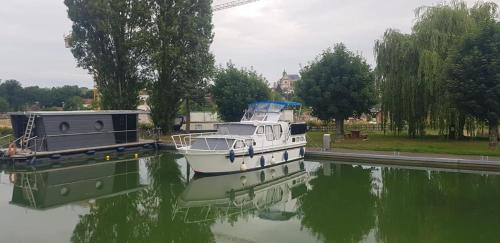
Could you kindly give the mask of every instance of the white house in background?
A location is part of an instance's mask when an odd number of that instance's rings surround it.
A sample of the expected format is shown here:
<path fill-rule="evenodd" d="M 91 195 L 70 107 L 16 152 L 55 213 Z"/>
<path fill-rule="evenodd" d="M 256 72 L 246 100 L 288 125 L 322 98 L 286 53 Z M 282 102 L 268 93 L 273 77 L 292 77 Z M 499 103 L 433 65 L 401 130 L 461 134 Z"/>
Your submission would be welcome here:
<path fill-rule="evenodd" d="M 190 129 L 191 132 L 202 131 L 209 131 L 216 130 L 216 124 L 221 122 L 218 117 L 218 113 L 216 112 L 190 112 L 190 116 L 191 120 Z M 181 130 L 186 130 L 186 126 L 185 121 L 181 128 Z"/>
<path fill-rule="evenodd" d="M 140 93 L 139 98 L 140 101 L 138 106 L 137 109 L 143 111 L 150 112 L 150 108 L 147 102 L 149 97 L 149 95 Z M 138 116 L 139 122 L 141 124 L 152 124 L 152 122 L 151 118 L 149 114 L 139 114 L 139 118 Z"/>

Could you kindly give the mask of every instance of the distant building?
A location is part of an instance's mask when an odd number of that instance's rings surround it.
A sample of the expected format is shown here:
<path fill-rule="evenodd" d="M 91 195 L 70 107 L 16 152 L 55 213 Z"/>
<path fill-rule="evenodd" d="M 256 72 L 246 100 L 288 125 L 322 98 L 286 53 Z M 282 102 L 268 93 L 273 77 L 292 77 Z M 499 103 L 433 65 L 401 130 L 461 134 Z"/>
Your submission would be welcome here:
<path fill-rule="evenodd" d="M 91 109 L 92 107 L 93 99 L 89 98 L 85 98 L 87 99 L 83 99 L 82 104 L 83 108 L 87 109 Z"/>
<path fill-rule="evenodd" d="M 139 114 L 139 123 L 142 124 L 151 124 L 153 123 L 151 118 L 149 114 L 150 110 L 150 107 L 148 103 L 149 95 L 145 92 L 141 92 L 139 95 L 139 104 L 137 108 L 139 110 L 147 112 L 148 113 L 143 113 Z"/>
<path fill-rule="evenodd" d="M 205 131 L 212 131 L 217 129 L 216 125 L 222 121 L 219 120 L 218 113 L 216 112 L 190 112 L 190 131 L 204 132 Z M 181 128 L 181 130 L 185 131 L 186 129 L 186 124 L 184 123 Z"/>
<path fill-rule="evenodd" d="M 286 71 L 283 71 L 283 75 L 281 79 L 275 83 L 274 90 L 281 92 L 282 94 L 286 94 L 286 95 L 295 93 L 294 92 L 294 83 L 300 79 L 300 76 L 296 74 L 289 74 L 288 75 Z"/>

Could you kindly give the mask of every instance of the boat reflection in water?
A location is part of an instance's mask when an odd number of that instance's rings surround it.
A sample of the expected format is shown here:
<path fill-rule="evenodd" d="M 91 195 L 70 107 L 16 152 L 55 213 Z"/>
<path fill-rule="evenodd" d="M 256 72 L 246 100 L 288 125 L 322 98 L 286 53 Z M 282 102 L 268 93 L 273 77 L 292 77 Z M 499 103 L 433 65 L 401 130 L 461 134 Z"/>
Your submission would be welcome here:
<path fill-rule="evenodd" d="M 112 161 L 88 164 L 81 164 L 59 168 L 41 169 L 35 169 L 32 171 L 26 171 L 18 172 L 14 170 L 8 171 L 10 175 L 10 180 L 14 184 L 11 203 L 20 206 L 37 209 L 46 209 L 64 205 L 70 203 L 105 197 L 112 197 L 121 194 L 142 189 L 147 185 L 141 184 L 140 173 L 141 169 L 138 159 L 129 159 L 127 160 Z"/>
<path fill-rule="evenodd" d="M 297 210 L 300 206 L 298 199 L 311 187 L 308 183 L 314 176 L 305 170 L 304 160 L 297 160 L 282 165 L 250 172 L 208 177 L 193 178 L 179 197 L 175 206 L 173 216 L 180 218 L 187 223 L 196 223 L 210 221 L 217 219 L 223 220 L 249 214 L 256 213 L 259 218 L 269 220 L 287 220 L 296 215 Z"/>

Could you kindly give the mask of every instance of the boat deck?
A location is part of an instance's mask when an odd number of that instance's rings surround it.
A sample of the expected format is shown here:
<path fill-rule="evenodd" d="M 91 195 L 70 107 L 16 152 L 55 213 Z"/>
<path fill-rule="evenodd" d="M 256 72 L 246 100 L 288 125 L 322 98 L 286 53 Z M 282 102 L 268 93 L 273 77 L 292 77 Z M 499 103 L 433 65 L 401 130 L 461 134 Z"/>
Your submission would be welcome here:
<path fill-rule="evenodd" d="M 18 150 L 16 154 L 8 157 L 6 157 L 15 160 L 22 160 L 29 159 L 34 157 L 38 158 L 49 157 L 56 155 L 60 155 L 61 156 L 65 155 L 78 154 L 84 154 L 90 152 L 94 152 L 114 150 L 121 148 L 125 150 L 128 148 L 134 148 L 143 147 L 149 145 L 154 146 L 155 144 L 159 144 L 159 142 L 155 140 L 141 140 L 137 142 L 100 146 L 80 148 L 63 150 L 35 152 L 36 151 L 24 151 Z"/>

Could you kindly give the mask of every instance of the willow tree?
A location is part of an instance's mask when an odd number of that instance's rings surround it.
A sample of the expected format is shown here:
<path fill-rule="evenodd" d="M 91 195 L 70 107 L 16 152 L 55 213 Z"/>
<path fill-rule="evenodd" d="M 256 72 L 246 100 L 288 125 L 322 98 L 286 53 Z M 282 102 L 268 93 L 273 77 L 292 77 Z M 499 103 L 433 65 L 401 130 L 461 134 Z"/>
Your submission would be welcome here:
<path fill-rule="evenodd" d="M 454 106 L 446 87 L 446 62 L 451 48 L 466 35 L 476 29 L 479 23 L 487 19 L 495 18 L 491 11 L 496 5 L 492 3 L 477 3 L 472 8 L 468 8 L 465 2 L 454 1 L 449 4 L 442 4 L 431 7 L 423 7 L 416 10 L 417 19 L 410 34 L 403 34 L 393 30 L 388 30 L 383 39 L 376 42 L 375 49 L 377 64 L 377 78 L 382 97 L 382 105 L 386 116 L 391 122 L 390 128 L 394 130 L 402 130 L 407 123 L 409 136 L 423 135 L 426 127 L 438 128 L 441 134 L 452 134 L 456 129 L 461 137 L 466 117 Z"/>
<path fill-rule="evenodd" d="M 399 132 L 403 129 L 406 123 L 408 123 L 410 136 L 414 136 L 418 133 L 423 132 L 425 113 L 424 106 L 420 103 L 423 101 L 422 92 L 424 87 L 417 82 L 417 77 L 418 59 L 419 53 L 412 35 L 403 34 L 395 30 L 388 30 L 384 35 L 383 41 L 377 41 L 375 50 L 377 65 L 375 72 L 378 78 L 376 80 L 376 86 L 380 92 L 382 108 L 385 117 L 384 122 L 390 121 L 389 125 L 391 130 Z"/>
<path fill-rule="evenodd" d="M 79 66 L 89 71 L 96 82 L 101 96 L 101 108 L 106 109 L 136 109 L 139 101 L 138 97 L 140 89 L 144 86 L 143 77 L 140 66 L 145 59 L 144 50 L 143 33 L 142 29 L 145 25 L 148 17 L 144 2 L 139 0 L 64 0 L 65 4 L 68 8 L 68 16 L 73 23 L 69 43 L 72 52 Z"/>

